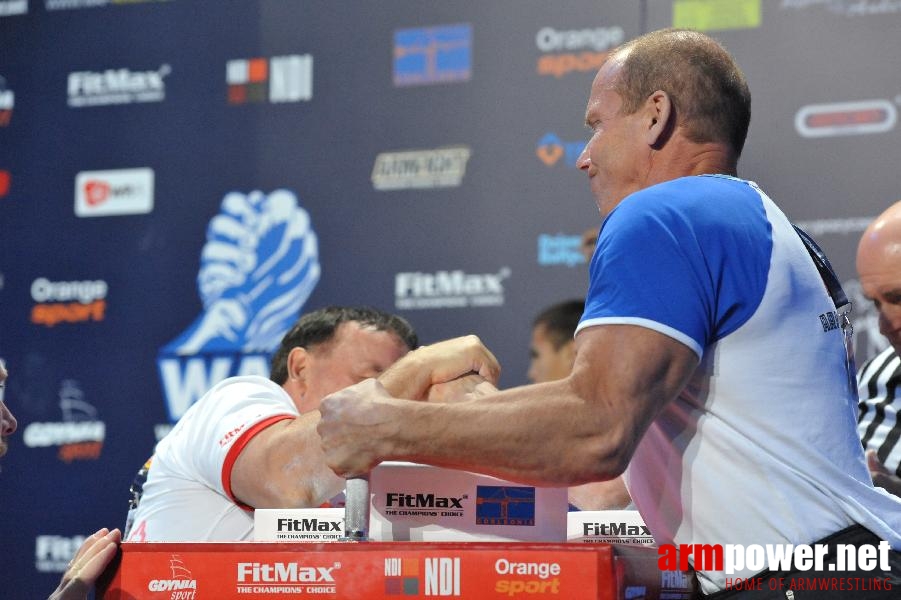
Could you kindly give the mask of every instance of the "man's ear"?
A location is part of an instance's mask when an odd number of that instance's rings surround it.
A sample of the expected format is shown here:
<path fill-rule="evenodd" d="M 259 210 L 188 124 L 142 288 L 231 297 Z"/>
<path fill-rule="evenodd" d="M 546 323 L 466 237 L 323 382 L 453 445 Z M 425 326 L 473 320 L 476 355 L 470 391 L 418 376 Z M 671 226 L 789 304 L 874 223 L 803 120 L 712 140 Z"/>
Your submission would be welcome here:
<path fill-rule="evenodd" d="M 646 118 L 645 140 L 649 146 L 658 146 L 666 141 L 672 129 L 671 120 L 675 117 L 671 99 L 667 92 L 658 89 L 648 97 L 643 108 Z"/>
<path fill-rule="evenodd" d="M 300 386 L 299 391 L 305 391 L 306 387 L 306 373 L 307 361 L 309 356 L 307 350 L 302 347 L 294 347 L 289 353 L 287 359 L 287 366 L 288 381 L 291 385 Z"/>

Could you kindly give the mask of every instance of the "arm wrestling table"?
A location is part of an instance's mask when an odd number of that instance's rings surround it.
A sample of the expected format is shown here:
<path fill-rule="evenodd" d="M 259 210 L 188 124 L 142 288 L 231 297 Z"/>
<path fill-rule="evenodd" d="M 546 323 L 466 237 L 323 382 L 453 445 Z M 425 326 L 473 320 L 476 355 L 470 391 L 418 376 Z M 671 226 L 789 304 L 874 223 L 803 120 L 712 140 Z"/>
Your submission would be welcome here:
<path fill-rule="evenodd" d="M 171 600 L 282 598 L 299 595 L 342 600 L 400 600 L 431 597 L 488 598 L 552 598 L 563 600 L 687 600 L 694 597 L 694 579 L 686 573 L 658 570 L 656 549 L 606 544 L 503 542 L 400 542 L 292 543 L 244 542 L 240 543 L 125 543 L 99 584 L 97 597 L 106 600 L 162 599 Z"/>

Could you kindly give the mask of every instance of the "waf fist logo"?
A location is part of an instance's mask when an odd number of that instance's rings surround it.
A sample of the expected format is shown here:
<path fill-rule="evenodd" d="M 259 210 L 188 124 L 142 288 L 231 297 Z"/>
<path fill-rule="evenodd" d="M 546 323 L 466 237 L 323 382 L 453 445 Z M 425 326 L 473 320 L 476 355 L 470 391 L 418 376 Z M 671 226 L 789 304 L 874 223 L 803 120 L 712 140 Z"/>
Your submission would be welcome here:
<path fill-rule="evenodd" d="M 204 311 L 190 327 L 163 349 L 170 353 L 184 355 L 222 351 L 267 352 L 273 350 L 293 323 L 320 278 L 317 237 L 311 228 L 308 213 L 299 206 L 295 194 L 288 190 L 280 189 L 267 194 L 255 190 L 247 195 L 232 191 L 223 198 L 220 211 L 209 223 L 197 278 L 198 288 Z"/>

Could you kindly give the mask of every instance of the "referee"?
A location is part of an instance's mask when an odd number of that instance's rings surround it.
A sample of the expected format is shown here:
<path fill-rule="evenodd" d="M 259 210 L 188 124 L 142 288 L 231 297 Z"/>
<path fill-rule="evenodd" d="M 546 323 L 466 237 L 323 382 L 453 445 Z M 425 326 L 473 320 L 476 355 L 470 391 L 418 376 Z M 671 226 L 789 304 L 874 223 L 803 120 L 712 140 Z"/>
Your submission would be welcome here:
<path fill-rule="evenodd" d="M 875 485 L 901 497 L 901 424 L 898 419 L 901 400 L 898 395 L 898 387 L 901 380 L 901 293 L 901 200 L 890 207 L 867 227 L 858 246 L 856 265 L 864 297 L 873 303 L 879 315 L 880 332 L 888 339 L 890 346 L 878 355 L 865 363 L 858 374 L 859 399 L 858 431 L 867 454 L 867 462 Z"/>

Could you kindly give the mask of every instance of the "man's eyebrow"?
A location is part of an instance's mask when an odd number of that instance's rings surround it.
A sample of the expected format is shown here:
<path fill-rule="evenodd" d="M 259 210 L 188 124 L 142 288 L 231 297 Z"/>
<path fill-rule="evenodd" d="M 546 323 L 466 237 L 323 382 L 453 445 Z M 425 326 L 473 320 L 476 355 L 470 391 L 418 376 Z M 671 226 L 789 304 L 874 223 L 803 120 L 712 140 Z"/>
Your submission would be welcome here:
<path fill-rule="evenodd" d="M 599 119 L 598 113 L 598 109 L 599 101 L 595 100 L 590 102 L 586 108 L 584 120 L 586 126 L 591 127 L 592 121 Z"/>
<path fill-rule="evenodd" d="M 595 109 L 597 102 L 593 101 L 588 103 L 586 107 L 584 119 L 587 125 L 591 121 L 593 110 Z"/>

